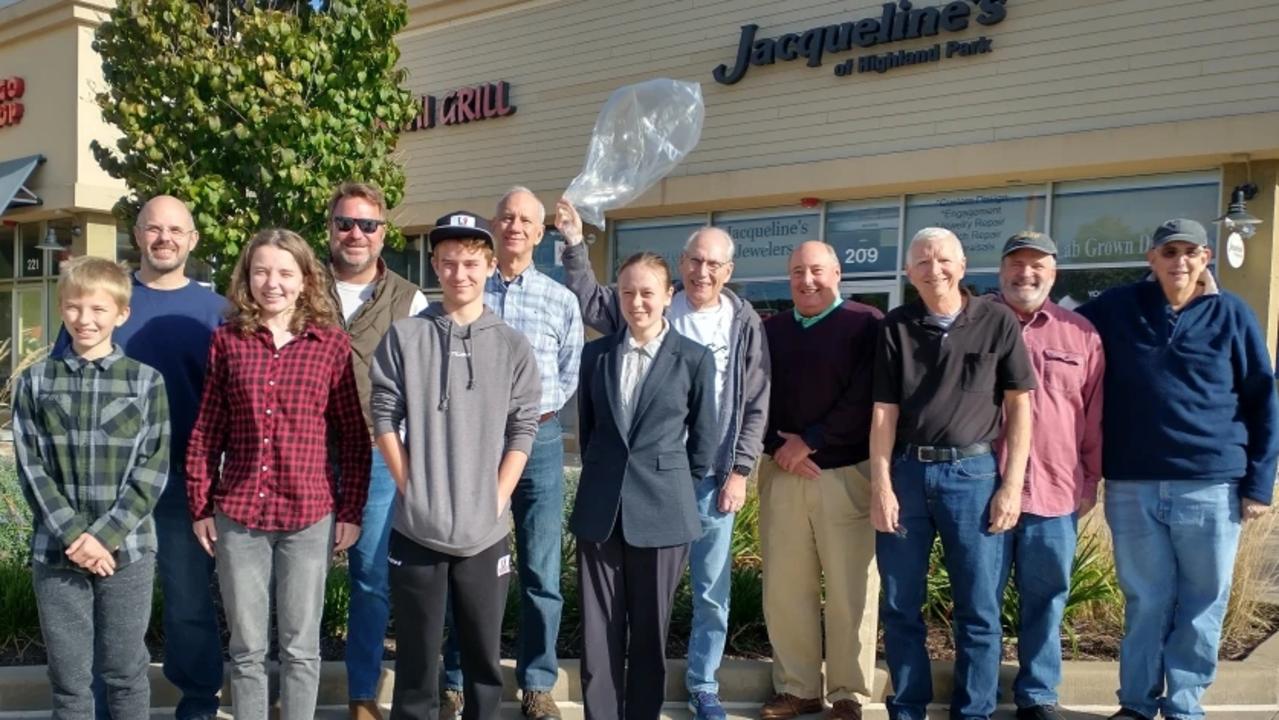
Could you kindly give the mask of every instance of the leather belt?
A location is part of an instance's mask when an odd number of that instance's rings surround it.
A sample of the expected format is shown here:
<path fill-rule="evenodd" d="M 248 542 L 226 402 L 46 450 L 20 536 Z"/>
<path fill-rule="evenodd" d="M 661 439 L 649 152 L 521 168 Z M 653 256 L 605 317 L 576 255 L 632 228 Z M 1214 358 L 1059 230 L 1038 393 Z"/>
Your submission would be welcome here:
<path fill-rule="evenodd" d="M 952 462 L 962 459 L 991 453 L 991 444 L 986 442 L 981 442 L 962 447 L 946 446 L 906 445 L 906 454 L 914 457 L 920 462 L 928 463 L 941 462 Z"/>
<path fill-rule="evenodd" d="M 557 416 L 557 411 L 551 411 L 541 414 L 538 419 L 538 424 L 544 424 L 553 418 Z"/>

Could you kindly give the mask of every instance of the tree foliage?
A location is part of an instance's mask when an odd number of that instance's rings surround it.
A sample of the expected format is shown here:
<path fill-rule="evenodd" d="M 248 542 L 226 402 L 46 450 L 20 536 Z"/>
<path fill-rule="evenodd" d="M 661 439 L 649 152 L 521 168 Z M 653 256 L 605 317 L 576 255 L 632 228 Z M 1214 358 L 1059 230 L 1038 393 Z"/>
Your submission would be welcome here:
<path fill-rule="evenodd" d="M 411 95 L 399 86 L 405 73 L 395 66 L 400 55 L 394 36 L 408 21 L 404 0 L 363 0 L 322 4 L 237 0 L 122 0 L 98 29 L 94 47 L 101 57 L 107 88 L 95 96 L 105 118 L 123 133 L 113 148 L 93 142 L 94 157 L 109 174 L 125 181 L 130 192 L 114 209 L 120 218 L 131 223 L 144 199 L 167 192 L 189 202 L 202 238 L 196 253 L 213 264 L 223 280 L 240 248 L 257 229 L 282 226 L 300 233 L 320 250 L 326 247 L 325 212 L 334 185 L 352 179 L 377 183 L 393 206 L 403 197 L 404 173 L 391 155 L 400 130 L 416 113 Z M 395 245 L 402 241 L 394 228 L 387 238 Z"/>

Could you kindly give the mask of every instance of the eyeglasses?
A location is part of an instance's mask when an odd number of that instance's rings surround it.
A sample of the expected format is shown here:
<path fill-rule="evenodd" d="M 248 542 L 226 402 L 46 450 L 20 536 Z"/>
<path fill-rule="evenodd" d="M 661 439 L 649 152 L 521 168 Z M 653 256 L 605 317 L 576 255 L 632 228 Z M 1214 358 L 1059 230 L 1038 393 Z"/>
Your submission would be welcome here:
<path fill-rule="evenodd" d="M 145 236 L 152 238 L 160 237 L 166 233 L 170 236 L 179 239 L 193 232 L 193 230 L 187 230 L 177 226 L 164 227 L 159 225 L 150 224 L 140 228 Z"/>
<path fill-rule="evenodd" d="M 1196 259 L 1206 250 L 1203 246 L 1193 245 L 1186 248 L 1184 250 L 1170 244 L 1160 247 L 1158 253 L 1162 258 L 1172 260 L 1184 255 L 1187 259 Z"/>
<path fill-rule="evenodd" d="M 376 232 L 378 228 L 386 224 L 386 220 L 367 218 L 354 218 L 347 216 L 335 216 L 332 220 L 334 227 L 341 232 L 348 232 L 358 226 L 362 233 L 367 235 Z"/>
<path fill-rule="evenodd" d="M 694 269 L 698 269 L 705 267 L 709 272 L 714 273 L 726 267 L 729 263 L 685 255 L 685 259 L 692 265 Z"/>

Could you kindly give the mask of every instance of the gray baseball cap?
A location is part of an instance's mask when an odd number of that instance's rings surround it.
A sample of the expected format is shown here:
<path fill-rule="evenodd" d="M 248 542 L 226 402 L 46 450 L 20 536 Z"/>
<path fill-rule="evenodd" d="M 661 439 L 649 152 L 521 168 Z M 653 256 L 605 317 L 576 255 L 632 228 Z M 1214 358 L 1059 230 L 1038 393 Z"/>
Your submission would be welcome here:
<path fill-rule="evenodd" d="M 1170 242 L 1186 242 L 1205 247 L 1209 245 L 1209 241 L 1205 228 L 1198 222 L 1190 219 L 1178 218 L 1166 221 L 1157 228 L 1152 236 L 1151 247 L 1156 248 Z"/>
<path fill-rule="evenodd" d="M 1021 249 L 1032 249 L 1055 256 L 1057 255 L 1057 246 L 1049 235 L 1035 231 L 1027 230 L 1016 233 L 1007 240 L 1003 248 L 1001 258 Z"/>

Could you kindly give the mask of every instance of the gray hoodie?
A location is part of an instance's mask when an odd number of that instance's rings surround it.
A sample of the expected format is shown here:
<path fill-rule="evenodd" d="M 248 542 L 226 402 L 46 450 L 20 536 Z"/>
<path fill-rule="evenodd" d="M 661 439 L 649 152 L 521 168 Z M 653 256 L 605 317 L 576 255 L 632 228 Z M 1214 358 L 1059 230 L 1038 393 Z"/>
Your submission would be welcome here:
<path fill-rule="evenodd" d="M 418 316 L 395 321 L 376 349 L 370 369 L 372 387 L 370 404 L 375 437 L 404 428 L 409 459 L 406 492 L 397 500 L 392 527 L 419 545 L 456 557 L 470 557 L 502 539 L 509 531 L 509 504 L 497 513 L 497 471 L 503 455 L 510 450 L 529 453 L 538 428 L 538 407 L 541 395 L 539 372 L 532 349 L 523 335 L 504 323 L 487 308 L 474 322 L 462 327 L 452 322 L 440 303 L 433 303 Z"/>

